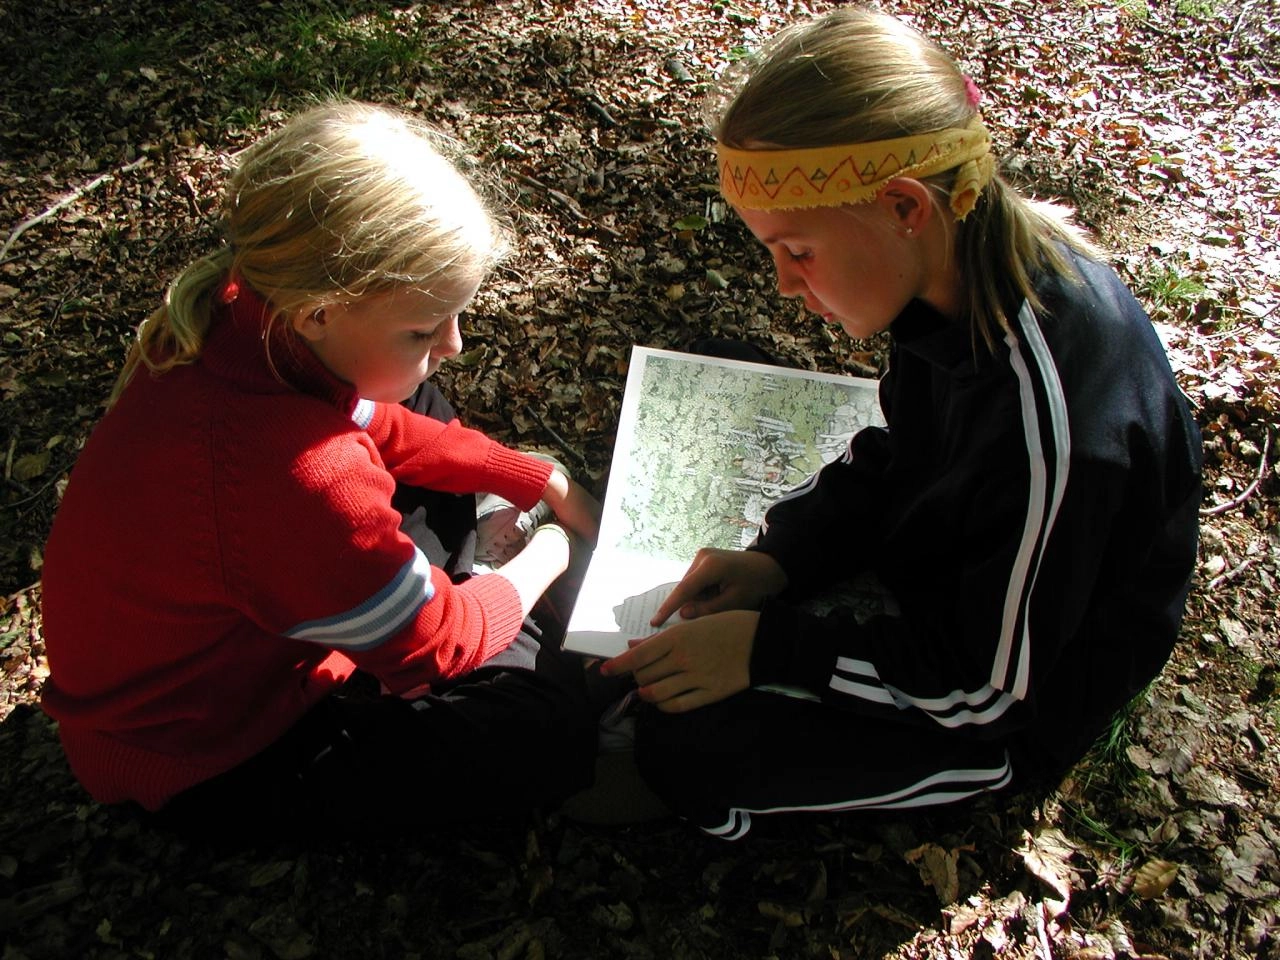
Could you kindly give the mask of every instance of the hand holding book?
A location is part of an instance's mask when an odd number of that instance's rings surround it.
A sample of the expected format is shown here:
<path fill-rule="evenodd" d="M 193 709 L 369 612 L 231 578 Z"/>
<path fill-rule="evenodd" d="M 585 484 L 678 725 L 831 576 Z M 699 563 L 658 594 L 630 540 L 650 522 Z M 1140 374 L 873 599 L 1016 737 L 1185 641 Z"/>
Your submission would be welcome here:
<path fill-rule="evenodd" d="M 600 669 L 606 677 L 631 673 L 636 681 L 640 698 L 655 705 L 664 712 L 680 713 L 716 702 L 748 688 L 750 681 L 749 669 L 752 645 L 759 614 L 749 610 L 729 610 L 677 623 L 647 639 L 631 641 L 628 651 L 605 662 Z"/>
<path fill-rule="evenodd" d="M 660 626 L 677 612 L 686 620 L 727 610 L 757 610 L 764 600 L 781 592 L 787 585 L 786 574 L 771 556 L 757 551 L 734 551 L 712 548 L 704 548 L 699 550 L 685 575 L 655 612 L 650 625 Z"/>

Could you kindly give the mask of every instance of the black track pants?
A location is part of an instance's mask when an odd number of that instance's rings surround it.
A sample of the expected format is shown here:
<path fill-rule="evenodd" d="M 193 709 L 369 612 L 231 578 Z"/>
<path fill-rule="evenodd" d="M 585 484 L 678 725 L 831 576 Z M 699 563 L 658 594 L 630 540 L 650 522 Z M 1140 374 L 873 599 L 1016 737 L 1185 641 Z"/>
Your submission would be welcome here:
<path fill-rule="evenodd" d="M 929 728 L 884 723 L 818 702 L 753 690 L 677 716 L 646 707 L 637 718 L 636 761 L 647 783 L 672 810 L 713 835 L 736 840 L 749 831 L 752 814 L 900 809 L 954 802 L 1008 785 L 1012 775 L 1004 745 L 973 740 Z"/>

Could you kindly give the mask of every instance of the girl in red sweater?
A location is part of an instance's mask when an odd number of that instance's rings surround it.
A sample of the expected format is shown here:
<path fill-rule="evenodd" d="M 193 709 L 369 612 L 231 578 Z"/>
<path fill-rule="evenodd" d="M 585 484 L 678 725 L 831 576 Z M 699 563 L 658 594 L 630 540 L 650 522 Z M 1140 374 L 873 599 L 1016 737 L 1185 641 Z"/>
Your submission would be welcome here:
<path fill-rule="evenodd" d="M 462 425 L 427 377 L 461 346 L 458 317 L 508 246 L 506 231 L 448 159 L 448 141 L 409 115 L 370 105 L 336 102 L 310 109 L 243 152 L 222 204 L 226 245 L 188 267 L 170 286 L 164 305 L 142 325 L 109 407 L 77 462 L 47 545 L 43 617 L 51 672 L 43 697 L 76 776 L 100 802 L 131 801 L 180 823 L 363 833 L 407 830 L 555 801 L 590 782 L 600 698 L 590 696 L 580 665 L 567 663 L 529 615 L 538 598 L 569 564 L 571 540 L 558 525 L 539 526 L 520 553 L 492 574 L 474 575 L 476 491 L 494 492 L 526 511 L 543 499 L 565 526 L 588 542 L 595 536 L 599 505 L 551 463 L 509 449 Z"/>

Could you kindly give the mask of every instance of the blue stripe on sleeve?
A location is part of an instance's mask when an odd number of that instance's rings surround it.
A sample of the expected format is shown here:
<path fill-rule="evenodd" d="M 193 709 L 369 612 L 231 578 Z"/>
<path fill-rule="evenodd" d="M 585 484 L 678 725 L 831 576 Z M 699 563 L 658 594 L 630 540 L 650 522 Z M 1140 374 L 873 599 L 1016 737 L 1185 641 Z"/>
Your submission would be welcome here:
<path fill-rule="evenodd" d="M 366 600 L 349 610 L 330 617 L 304 622 L 285 632 L 286 636 L 340 649 L 358 651 L 377 647 L 404 628 L 434 595 L 429 562 L 423 553 L 415 547 L 414 555 L 396 574 L 388 584 Z"/>

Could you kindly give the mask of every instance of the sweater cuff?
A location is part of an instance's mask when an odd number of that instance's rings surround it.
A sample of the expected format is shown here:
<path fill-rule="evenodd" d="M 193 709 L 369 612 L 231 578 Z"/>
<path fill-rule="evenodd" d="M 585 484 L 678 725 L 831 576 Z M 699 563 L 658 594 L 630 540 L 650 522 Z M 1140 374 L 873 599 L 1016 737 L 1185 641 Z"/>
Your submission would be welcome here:
<path fill-rule="evenodd" d="M 486 490 L 505 497 L 522 510 L 530 510 L 541 499 L 554 467 L 548 461 L 537 458 L 495 442 L 491 448 L 487 458 L 486 471 L 494 480 Z"/>
<path fill-rule="evenodd" d="M 457 588 L 471 596 L 484 612 L 484 642 L 479 660 L 473 667 L 502 651 L 512 642 L 523 626 L 524 616 L 519 594 L 508 578 L 495 574 L 483 574 L 469 578 Z"/>

